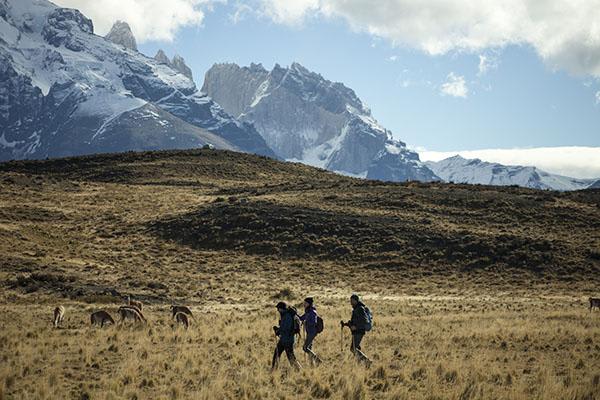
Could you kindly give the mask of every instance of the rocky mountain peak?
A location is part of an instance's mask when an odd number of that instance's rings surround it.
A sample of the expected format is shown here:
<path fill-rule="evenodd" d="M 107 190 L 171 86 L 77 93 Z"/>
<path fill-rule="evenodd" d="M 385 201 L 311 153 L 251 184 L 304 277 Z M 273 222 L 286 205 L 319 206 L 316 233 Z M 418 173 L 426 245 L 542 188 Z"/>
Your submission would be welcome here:
<path fill-rule="evenodd" d="M 170 61 L 162 49 L 159 49 L 154 57 L 154 59 L 160 63 L 168 65 L 170 65 Z"/>
<path fill-rule="evenodd" d="M 117 20 L 113 25 L 110 31 L 105 37 L 108 40 L 112 42 L 123 46 L 131 50 L 137 51 L 137 45 L 136 40 L 132 32 L 130 27 L 127 22 Z"/>
<path fill-rule="evenodd" d="M 180 55 L 176 54 L 171 61 L 171 64 L 174 69 L 180 72 L 191 80 L 193 81 L 193 77 L 191 69 L 186 64 L 184 59 Z"/>
<path fill-rule="evenodd" d="M 159 49 L 154 58 L 154 59 L 160 63 L 167 65 L 177 71 L 181 73 L 192 81 L 193 81 L 193 75 L 191 70 L 186 64 L 184 59 L 179 54 L 175 54 L 171 60 L 170 60 L 162 49 Z"/>

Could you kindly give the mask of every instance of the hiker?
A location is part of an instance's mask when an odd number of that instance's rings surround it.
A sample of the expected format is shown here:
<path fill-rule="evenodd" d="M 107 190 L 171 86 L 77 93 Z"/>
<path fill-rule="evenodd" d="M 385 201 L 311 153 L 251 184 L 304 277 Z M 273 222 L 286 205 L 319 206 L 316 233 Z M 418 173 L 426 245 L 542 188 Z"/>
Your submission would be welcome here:
<path fill-rule="evenodd" d="M 303 323 L 306 335 L 305 336 L 305 340 L 303 346 L 303 351 L 308 354 L 312 365 L 317 365 L 323 361 L 313 352 L 312 347 L 316 335 L 322 331 L 322 321 L 319 325 L 319 317 L 314 306 L 314 299 L 311 297 L 307 297 L 303 303 L 305 311 L 303 315 L 299 317 Z"/>
<path fill-rule="evenodd" d="M 361 350 L 361 343 L 365 333 L 371 329 L 372 319 L 371 312 L 360 300 L 358 295 L 354 294 L 350 298 L 350 302 L 353 309 L 351 319 L 347 322 L 341 321 L 341 327 L 346 326 L 350 328 L 352 334 L 351 351 L 356 356 L 359 361 L 364 362 L 367 366 L 371 366 L 371 361 Z"/>
<path fill-rule="evenodd" d="M 275 335 L 279 338 L 275 350 L 273 357 L 271 371 L 275 370 L 278 364 L 281 354 L 285 351 L 287 357 L 290 363 L 295 369 L 299 370 L 301 367 L 295 356 L 294 352 L 295 334 L 299 332 L 299 326 L 300 322 L 298 318 L 297 314 L 293 308 L 289 307 L 283 302 L 279 302 L 276 306 L 280 316 L 279 326 L 274 326 L 273 328 Z"/>

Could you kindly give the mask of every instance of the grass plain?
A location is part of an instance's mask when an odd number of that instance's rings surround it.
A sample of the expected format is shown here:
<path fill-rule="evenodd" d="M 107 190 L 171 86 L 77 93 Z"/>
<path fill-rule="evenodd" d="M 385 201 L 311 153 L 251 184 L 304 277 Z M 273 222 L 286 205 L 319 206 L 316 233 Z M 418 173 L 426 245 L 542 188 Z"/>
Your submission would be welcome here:
<path fill-rule="evenodd" d="M 174 152 L 134 153 L 0 164 L 0 399 L 24 398 L 127 399 L 163 398 L 240 399 L 330 398 L 337 399 L 600 399 L 600 312 L 587 310 L 587 297 L 600 295 L 600 190 L 569 193 L 545 192 L 524 189 L 432 183 L 393 184 L 358 180 L 299 165 L 239 153 L 201 150 Z M 283 359 L 277 373 L 268 372 L 275 340 L 270 327 L 277 321 L 274 306 L 279 299 L 298 305 L 305 295 L 313 295 L 327 327 L 314 346 L 325 361 L 320 367 L 309 367 L 298 346 L 296 350 L 304 369 L 294 373 Z M 375 314 L 375 329 L 366 337 L 363 350 L 375 360 L 370 370 L 357 365 L 350 355 L 348 331 L 341 342 L 339 320 L 349 318 L 348 295 L 359 292 Z M 145 303 L 146 326 L 90 328 L 89 314 L 102 308 L 114 315 L 126 294 Z M 171 303 L 190 305 L 196 315 L 188 331 L 173 326 L 168 308 Z M 52 329 L 52 309 L 60 303 L 68 308 L 64 325 L 58 329 Z"/>

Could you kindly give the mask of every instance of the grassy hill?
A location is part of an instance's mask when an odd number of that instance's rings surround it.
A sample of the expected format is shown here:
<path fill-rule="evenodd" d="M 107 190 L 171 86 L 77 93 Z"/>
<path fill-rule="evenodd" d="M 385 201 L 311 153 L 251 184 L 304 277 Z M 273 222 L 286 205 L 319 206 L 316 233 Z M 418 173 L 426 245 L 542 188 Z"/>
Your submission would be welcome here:
<path fill-rule="evenodd" d="M 158 301 L 168 301 L 174 298 L 243 300 L 259 285 L 267 292 L 277 292 L 289 277 L 288 287 L 303 282 L 303 270 L 310 271 L 321 286 L 338 286 L 341 281 L 350 289 L 401 293 L 425 280 L 450 288 L 457 286 L 480 290 L 541 286 L 566 287 L 573 282 L 591 288 L 600 281 L 600 190 L 560 193 L 515 188 L 428 183 L 394 184 L 348 178 L 298 164 L 284 163 L 251 155 L 223 151 L 201 150 L 103 155 L 58 160 L 0 163 L 0 250 L 4 256 L 1 271 L 3 284 L 17 293 L 55 293 L 73 298 L 96 295 L 129 293 Z M 225 277 L 250 275 L 251 283 L 243 279 L 233 288 Z"/>
<path fill-rule="evenodd" d="M 586 309 L 587 296 L 600 295 L 600 190 L 560 193 L 517 188 L 431 183 L 384 183 L 344 177 L 307 166 L 227 151 L 197 150 L 102 155 L 54 160 L 0 163 L 0 398 L 129 398 L 337 398 L 496 399 L 555 398 L 596 399 L 600 390 L 600 318 Z M 317 339 L 316 349 L 326 361 L 322 366 L 294 373 L 282 362 L 281 373 L 269 374 L 275 301 L 282 300 L 298 305 L 305 295 L 314 295 L 326 323 L 325 333 Z M 365 350 L 375 361 L 370 371 L 357 366 L 347 352 L 348 333 L 340 350 L 339 320 L 349 318 L 348 295 L 358 291 L 376 313 L 376 328 L 366 339 Z M 89 328 L 89 313 L 102 308 L 114 314 L 127 294 L 146 303 L 147 327 Z M 170 303 L 190 304 L 197 316 L 188 332 L 172 328 L 168 310 Z M 61 329 L 51 328 L 52 308 L 59 303 L 67 306 L 67 320 Z"/>

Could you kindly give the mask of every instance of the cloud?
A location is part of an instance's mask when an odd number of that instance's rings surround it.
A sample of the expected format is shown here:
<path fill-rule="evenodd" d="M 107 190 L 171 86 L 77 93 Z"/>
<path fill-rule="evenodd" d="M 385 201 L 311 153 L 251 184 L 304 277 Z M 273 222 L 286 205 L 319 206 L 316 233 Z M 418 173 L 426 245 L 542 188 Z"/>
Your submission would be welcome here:
<path fill-rule="evenodd" d="M 443 83 L 440 90 L 443 95 L 449 95 L 447 96 L 466 98 L 468 94 L 468 88 L 466 84 L 464 76 L 458 76 L 451 72 L 448 76 L 447 82 Z"/>
<path fill-rule="evenodd" d="M 552 69 L 564 69 L 575 75 L 600 75 L 600 0 L 445 0 L 377 0 L 258 0 L 267 14 L 272 16 L 275 22 L 300 24 L 307 15 L 318 14 L 327 17 L 344 19 L 352 28 L 389 40 L 394 44 L 414 47 L 432 55 L 439 55 L 454 51 L 482 52 L 487 49 L 501 48 L 513 44 L 531 46 Z"/>
<path fill-rule="evenodd" d="M 274 20 L 275 22 L 294 26 L 301 24 L 309 12 L 319 10 L 320 0 L 262 0 L 263 6 L 263 13 Z"/>
<path fill-rule="evenodd" d="M 418 154 L 423 161 L 438 161 L 453 156 L 457 154 L 468 159 L 478 158 L 485 161 L 500 163 L 506 165 L 514 165 L 535 166 L 547 172 L 578 178 L 600 178 L 600 147 L 585 147 L 572 146 L 566 147 L 521 148 L 517 149 L 493 149 L 458 151 L 448 152 L 422 151 Z"/>
<path fill-rule="evenodd" d="M 495 52 L 490 52 L 487 54 L 479 54 L 478 76 L 482 76 L 488 73 L 488 72 L 497 68 L 499 63 L 498 56 Z"/>
<path fill-rule="evenodd" d="M 595 100 L 597 105 L 600 105 L 600 91 L 597 91 L 595 94 Z"/>
<path fill-rule="evenodd" d="M 93 21 L 96 33 L 102 35 L 107 33 L 116 20 L 124 20 L 130 25 L 133 32 L 139 42 L 150 40 L 172 41 L 178 30 L 186 26 L 201 25 L 206 11 L 216 2 L 212 0 L 85 0 L 53 0 L 58 5 L 64 7 L 77 8 Z"/>
<path fill-rule="evenodd" d="M 238 2 L 235 7 L 235 11 L 231 14 L 229 16 L 231 21 L 235 24 L 236 24 L 244 20 L 247 14 L 251 14 L 254 11 L 249 5 L 241 3 Z"/>

